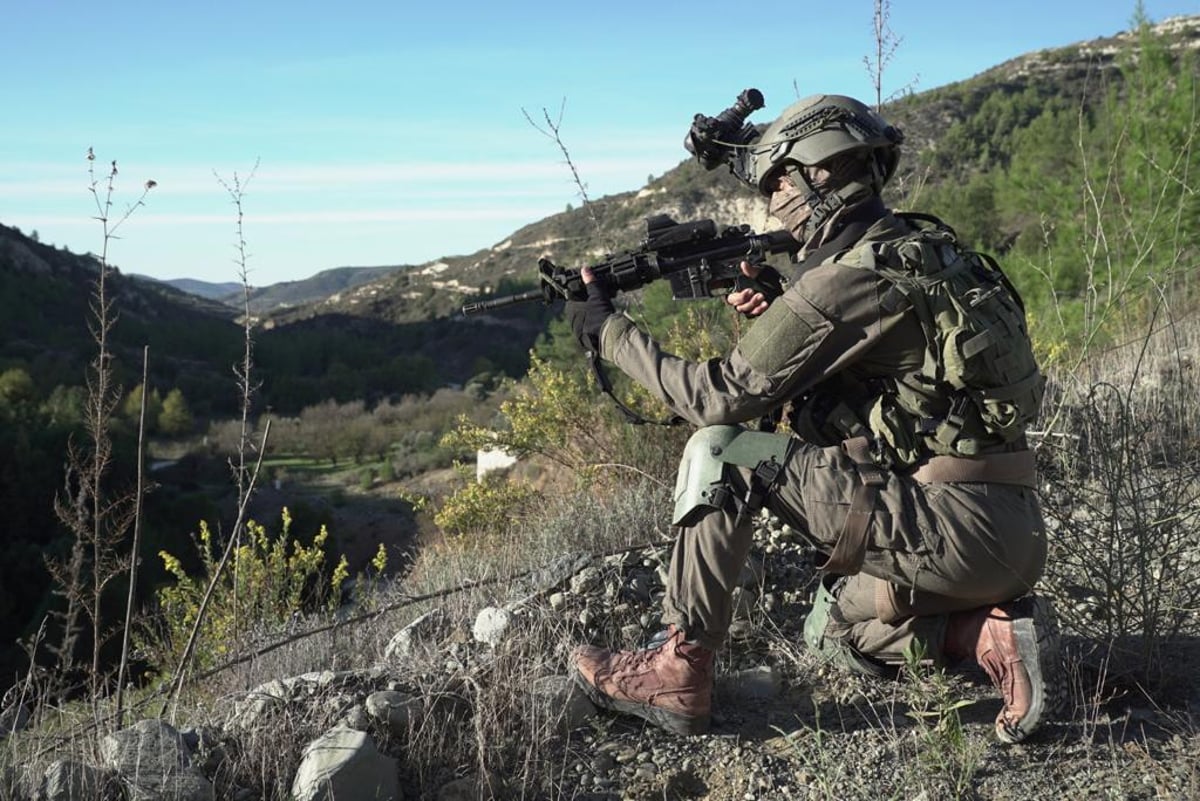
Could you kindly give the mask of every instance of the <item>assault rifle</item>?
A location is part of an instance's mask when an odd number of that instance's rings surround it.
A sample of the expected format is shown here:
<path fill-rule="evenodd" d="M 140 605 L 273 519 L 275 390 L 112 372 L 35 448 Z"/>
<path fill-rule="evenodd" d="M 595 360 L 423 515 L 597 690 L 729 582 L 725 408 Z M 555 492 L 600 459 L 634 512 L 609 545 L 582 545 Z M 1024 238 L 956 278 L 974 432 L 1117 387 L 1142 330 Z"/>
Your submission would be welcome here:
<path fill-rule="evenodd" d="M 778 274 L 775 270 L 764 270 L 757 279 L 749 279 L 740 270 L 740 262 L 761 263 L 767 255 L 798 250 L 800 246 L 787 231 L 776 231 L 758 234 L 745 225 L 719 229 L 711 219 L 679 223 L 667 215 L 657 215 L 646 218 L 647 236 L 640 248 L 612 255 L 591 268 L 596 280 L 609 289 L 611 295 L 635 290 L 662 278 L 669 280 L 675 300 L 708 298 L 747 288 L 764 293 L 769 300 L 783 293 Z M 540 258 L 538 265 L 540 289 L 467 304 L 461 310 L 467 315 L 530 301 L 540 301 L 548 305 L 558 300 L 585 300 L 587 296 L 580 270 L 560 268 L 547 258 Z"/>

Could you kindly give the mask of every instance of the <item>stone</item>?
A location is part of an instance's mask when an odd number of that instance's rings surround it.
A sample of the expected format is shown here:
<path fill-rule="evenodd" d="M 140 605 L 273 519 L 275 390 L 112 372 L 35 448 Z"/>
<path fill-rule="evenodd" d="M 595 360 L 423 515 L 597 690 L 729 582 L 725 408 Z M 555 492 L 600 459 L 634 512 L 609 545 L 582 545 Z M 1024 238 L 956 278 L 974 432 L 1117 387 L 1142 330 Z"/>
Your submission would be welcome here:
<path fill-rule="evenodd" d="M 96 767 L 70 760 L 57 760 L 48 766 L 45 772 L 39 797 L 47 801 L 76 801 L 76 799 L 100 798 L 107 779 L 107 774 Z"/>
<path fill-rule="evenodd" d="M 100 741 L 100 756 L 105 766 L 119 775 L 130 801 L 212 801 L 215 797 L 213 784 L 192 765 L 189 751 L 182 735 L 169 724 L 159 719 L 144 719 L 130 727 L 106 736 Z"/>
<path fill-rule="evenodd" d="M 493 772 L 489 772 L 482 778 L 477 774 L 472 774 L 449 782 L 438 791 L 437 801 L 479 801 L 479 799 L 496 799 L 509 797 L 505 792 L 504 782 L 501 777 Z"/>
<path fill-rule="evenodd" d="M 599 588 L 602 582 L 602 574 L 600 570 L 592 565 L 584 569 L 571 578 L 570 583 L 570 589 L 573 594 L 588 594 Z"/>
<path fill-rule="evenodd" d="M 401 660 L 410 656 L 414 648 L 427 643 L 443 635 L 449 627 L 449 621 L 445 612 L 438 607 L 415 619 L 393 636 L 384 651 L 384 659 L 390 661 Z"/>
<path fill-rule="evenodd" d="M 473 636 L 476 641 L 489 645 L 495 646 L 502 642 L 512 625 L 514 618 L 513 614 L 507 610 L 496 607 L 486 607 L 478 613 L 473 626 Z"/>
<path fill-rule="evenodd" d="M 397 761 L 378 752 L 373 740 L 365 733 L 338 726 L 307 745 L 291 787 L 292 797 L 297 801 L 401 801 L 402 797 L 398 779 Z"/>
<path fill-rule="evenodd" d="M 263 718 L 273 711 L 285 707 L 291 697 L 290 688 L 277 678 L 256 687 L 234 702 L 232 711 L 228 717 L 228 726 L 234 729 L 249 730 L 258 727 Z"/>
<path fill-rule="evenodd" d="M 347 711 L 342 720 L 342 723 L 345 727 L 359 731 L 368 731 L 370 724 L 370 717 L 364 708 L 359 705 L 354 705 Z"/>
<path fill-rule="evenodd" d="M 555 724 L 561 731 L 570 731 L 583 725 L 597 715 L 597 709 L 575 682 L 566 676 L 546 676 L 534 681 L 529 691 L 534 702 L 533 706 L 540 719 Z"/>
<path fill-rule="evenodd" d="M 726 676 L 722 683 L 729 692 L 746 699 L 767 700 L 778 697 L 782 690 L 782 679 L 777 669 L 769 664 L 734 672 Z"/>
<path fill-rule="evenodd" d="M 393 690 L 373 693 L 366 699 L 366 712 L 373 719 L 386 726 L 390 733 L 395 736 L 404 736 L 408 731 L 410 726 L 424 713 L 425 703 L 420 697 Z"/>
<path fill-rule="evenodd" d="M 190 754 L 183 736 L 167 722 L 157 719 L 143 719 L 132 726 L 104 737 L 100 743 L 100 755 L 105 766 L 123 775 L 130 775 L 144 769 L 161 773 L 177 771 L 190 766 Z"/>

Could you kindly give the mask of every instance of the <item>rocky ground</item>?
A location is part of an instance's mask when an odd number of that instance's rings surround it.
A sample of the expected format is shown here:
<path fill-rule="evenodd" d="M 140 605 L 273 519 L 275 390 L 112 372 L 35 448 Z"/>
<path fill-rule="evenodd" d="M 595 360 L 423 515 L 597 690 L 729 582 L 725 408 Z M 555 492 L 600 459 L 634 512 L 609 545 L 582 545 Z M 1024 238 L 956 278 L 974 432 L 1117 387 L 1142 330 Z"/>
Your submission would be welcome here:
<path fill-rule="evenodd" d="M 66 753 L 5 767 L 0 799 L 71 801 L 78 798 L 371 799 L 377 786 L 386 798 L 442 800 L 505 799 L 604 801 L 823 799 L 938 801 L 945 799 L 1200 799 L 1200 744 L 1197 684 L 1184 669 L 1148 694 L 1102 671 L 1088 643 L 1068 637 L 1064 673 L 1070 705 L 1025 743 L 1006 747 L 995 740 L 992 723 L 1000 703 L 982 673 L 920 671 L 894 682 L 849 676 L 817 661 L 799 645 L 814 569 L 787 527 L 764 519 L 738 597 L 732 640 L 719 656 L 713 729 L 703 736 L 677 737 L 632 718 L 598 712 L 566 676 L 566 653 L 581 641 L 626 647 L 643 641 L 659 628 L 656 613 L 668 551 L 667 543 L 600 556 L 580 554 L 500 586 L 489 606 L 439 604 L 398 630 L 378 655 L 358 646 L 338 650 L 343 669 L 272 679 L 247 692 L 230 692 L 195 710 L 178 734 L 160 721 L 146 721 L 99 743 L 100 765 Z M 1180 666 L 1196 664 L 1196 647 L 1185 644 L 1168 656 Z M 143 751 L 171 757 L 149 772 Z M 63 789 L 73 780 L 96 790 L 89 796 Z"/>
<path fill-rule="evenodd" d="M 1082 641 L 1064 638 L 1066 709 L 1027 742 L 1009 747 L 996 742 L 991 728 L 1000 703 L 982 671 L 968 670 L 942 679 L 934 675 L 891 682 L 862 679 L 822 665 L 800 647 L 811 565 L 777 524 L 766 532 L 745 582 L 734 639 L 720 657 L 713 730 L 694 739 L 674 736 L 632 718 L 602 714 L 572 732 L 563 747 L 565 797 L 584 799 L 781 799 L 804 798 L 875 799 L 1185 799 L 1200 798 L 1200 739 L 1196 721 L 1200 687 L 1186 675 L 1148 696 L 1101 675 Z M 1172 657 L 1194 665 L 1194 646 L 1182 643 Z M 624 576 L 639 575 L 625 566 Z"/>

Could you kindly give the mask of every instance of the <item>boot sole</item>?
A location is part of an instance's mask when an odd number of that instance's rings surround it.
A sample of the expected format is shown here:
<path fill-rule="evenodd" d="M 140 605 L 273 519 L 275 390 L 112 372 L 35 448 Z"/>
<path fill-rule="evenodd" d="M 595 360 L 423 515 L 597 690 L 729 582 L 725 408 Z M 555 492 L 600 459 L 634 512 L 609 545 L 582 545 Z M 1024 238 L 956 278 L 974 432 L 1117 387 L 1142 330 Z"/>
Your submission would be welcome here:
<path fill-rule="evenodd" d="M 1054 706 L 1054 684 L 1057 680 L 1059 653 L 1059 637 L 1051 605 L 1048 599 L 1032 595 L 1013 604 L 1013 628 L 1019 654 L 1029 677 L 1032 694 L 1030 707 L 1026 715 L 1014 726 L 997 725 L 996 732 L 1002 742 L 1013 744 L 1024 740 L 1035 731 Z"/>
<path fill-rule="evenodd" d="M 574 681 L 597 707 L 611 711 L 637 716 L 659 727 L 678 735 L 693 736 L 706 733 L 710 729 L 711 715 L 691 717 L 682 715 L 649 705 L 619 700 L 606 695 L 584 678 L 573 666 L 570 673 Z"/>

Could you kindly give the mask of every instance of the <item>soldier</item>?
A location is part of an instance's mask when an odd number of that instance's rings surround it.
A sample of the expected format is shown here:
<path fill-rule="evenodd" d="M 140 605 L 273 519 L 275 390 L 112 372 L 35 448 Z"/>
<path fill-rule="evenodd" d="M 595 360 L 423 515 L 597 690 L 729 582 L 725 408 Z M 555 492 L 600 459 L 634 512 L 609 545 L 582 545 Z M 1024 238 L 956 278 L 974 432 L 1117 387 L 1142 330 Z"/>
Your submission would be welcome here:
<path fill-rule="evenodd" d="M 574 677 L 596 704 L 686 734 L 703 733 L 710 725 L 714 656 L 725 640 L 731 618 L 731 596 L 752 542 L 752 512 L 763 506 L 810 541 L 821 555 L 822 578 L 804 628 L 806 644 L 824 657 L 870 675 L 892 674 L 911 644 L 944 665 L 974 659 L 988 673 L 1003 699 L 995 730 L 1005 743 L 1021 742 L 1048 715 L 1048 688 L 1057 660 L 1057 638 L 1049 602 L 1031 592 L 1043 571 L 1048 548 L 1025 427 L 1036 415 L 1045 382 L 1032 354 L 1020 298 L 991 258 L 963 250 L 950 229 L 933 217 L 893 213 L 880 197 L 896 170 L 902 134 L 870 108 L 848 96 L 820 95 L 799 101 L 728 156 L 732 171 L 769 200 L 769 210 L 801 244 L 787 290 L 774 299 L 748 289 L 728 295 L 727 302 L 756 320 L 727 357 L 696 363 L 667 353 L 614 306 L 598 283 L 588 283 L 588 300 L 568 304 L 567 313 L 579 342 L 638 381 L 686 421 L 699 427 L 682 456 L 673 524 L 678 527 L 663 606 L 667 629 L 645 650 L 615 652 L 591 646 L 577 648 L 570 657 Z M 781 410 L 790 425 L 788 435 L 751 430 L 741 425 Z M 748 276 L 761 269 L 743 263 Z"/>

